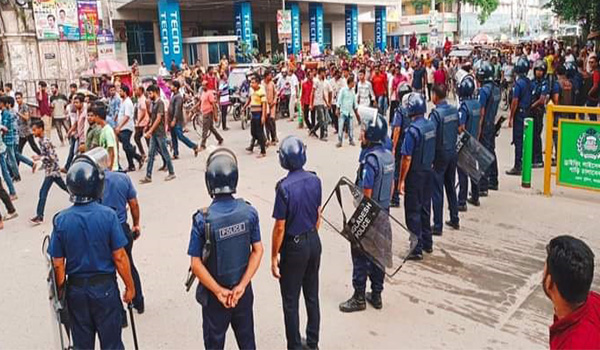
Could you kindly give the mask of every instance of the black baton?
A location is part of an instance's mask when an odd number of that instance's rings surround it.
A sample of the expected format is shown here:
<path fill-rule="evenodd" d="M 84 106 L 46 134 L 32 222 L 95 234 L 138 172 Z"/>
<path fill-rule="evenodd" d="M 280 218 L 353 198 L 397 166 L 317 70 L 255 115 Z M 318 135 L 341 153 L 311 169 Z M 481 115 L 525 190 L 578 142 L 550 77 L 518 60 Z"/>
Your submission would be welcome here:
<path fill-rule="evenodd" d="M 133 311 L 133 304 L 131 303 L 130 302 L 127 306 L 129 312 L 131 324 L 132 334 L 133 334 L 134 346 L 135 350 L 139 350 L 137 336 L 134 318 Z"/>

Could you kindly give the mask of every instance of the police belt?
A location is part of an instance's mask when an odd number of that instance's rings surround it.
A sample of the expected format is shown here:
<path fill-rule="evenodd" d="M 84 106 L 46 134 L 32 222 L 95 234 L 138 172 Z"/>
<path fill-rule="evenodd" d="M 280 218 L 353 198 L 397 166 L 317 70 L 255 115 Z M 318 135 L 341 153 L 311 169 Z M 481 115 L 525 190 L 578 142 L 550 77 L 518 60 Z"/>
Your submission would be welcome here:
<path fill-rule="evenodd" d="M 312 234 L 317 234 L 317 229 L 315 228 L 310 229 L 310 230 L 297 235 L 285 235 L 284 237 L 284 241 L 293 241 L 294 243 L 298 243 L 303 240 L 305 240 Z"/>
<path fill-rule="evenodd" d="M 114 281 L 116 279 L 116 275 L 114 273 L 110 274 L 99 274 L 88 277 L 69 277 L 66 283 L 70 286 L 80 287 L 89 286 L 94 286 L 104 284 L 110 281 Z"/>

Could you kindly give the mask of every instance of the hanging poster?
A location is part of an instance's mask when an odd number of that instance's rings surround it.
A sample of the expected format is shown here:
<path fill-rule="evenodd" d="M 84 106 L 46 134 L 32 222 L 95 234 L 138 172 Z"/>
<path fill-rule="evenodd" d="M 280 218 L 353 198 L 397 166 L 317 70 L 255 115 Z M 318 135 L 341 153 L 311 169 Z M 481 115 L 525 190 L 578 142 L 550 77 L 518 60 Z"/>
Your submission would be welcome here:
<path fill-rule="evenodd" d="M 58 39 L 59 35 L 56 17 L 56 11 L 57 9 L 55 0 L 33 0 L 32 4 L 37 38 L 43 40 L 49 40 Z"/>
<path fill-rule="evenodd" d="M 115 53 L 114 36 L 111 30 L 104 28 L 98 33 L 97 39 L 98 59 L 102 60 L 103 59 L 115 59 Z"/>
<path fill-rule="evenodd" d="M 59 36 L 60 40 L 67 41 L 76 41 L 80 39 L 80 35 L 78 21 L 78 17 L 77 0 L 56 0 L 57 16 L 58 28 Z"/>
<path fill-rule="evenodd" d="M 90 60 L 98 59 L 97 43 L 96 38 L 99 31 L 99 21 L 97 0 L 80 0 L 77 2 L 78 22 L 79 30 L 81 39 L 87 41 L 88 52 Z"/>

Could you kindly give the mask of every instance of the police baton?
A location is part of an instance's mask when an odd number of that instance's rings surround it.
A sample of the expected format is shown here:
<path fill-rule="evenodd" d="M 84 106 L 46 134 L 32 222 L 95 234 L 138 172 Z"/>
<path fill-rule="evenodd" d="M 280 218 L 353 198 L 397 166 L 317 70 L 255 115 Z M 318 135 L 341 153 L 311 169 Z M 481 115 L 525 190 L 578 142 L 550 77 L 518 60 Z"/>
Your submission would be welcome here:
<path fill-rule="evenodd" d="M 134 343 L 134 348 L 135 350 L 139 350 L 138 342 L 137 337 L 136 329 L 135 324 L 133 310 L 133 304 L 131 303 L 130 302 L 127 306 L 129 313 Z"/>

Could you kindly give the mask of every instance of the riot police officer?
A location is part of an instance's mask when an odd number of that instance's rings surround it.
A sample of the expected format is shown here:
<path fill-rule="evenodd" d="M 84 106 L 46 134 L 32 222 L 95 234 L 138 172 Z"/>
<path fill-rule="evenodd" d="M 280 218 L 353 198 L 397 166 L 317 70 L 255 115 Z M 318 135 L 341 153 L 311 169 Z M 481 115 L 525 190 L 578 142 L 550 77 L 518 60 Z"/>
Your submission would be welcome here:
<path fill-rule="evenodd" d="M 418 245 L 407 259 L 411 260 L 423 260 L 423 251 L 429 253 L 433 252 L 433 245 L 430 218 L 433 172 L 432 167 L 435 155 L 436 139 L 436 132 L 434 123 L 424 118 L 426 111 L 426 103 L 421 94 L 412 92 L 406 100 L 405 105 L 408 114 L 412 121 L 407 131 L 402 148 L 402 162 L 399 186 L 399 192 L 405 196 L 405 221 L 409 229 L 418 239 Z"/>
<path fill-rule="evenodd" d="M 481 106 L 478 99 L 474 96 L 475 88 L 475 83 L 472 75 L 466 75 L 458 82 L 457 91 L 460 104 L 458 109 L 459 123 L 459 132 L 467 131 L 472 137 L 479 138 L 481 127 Z M 463 212 L 467 210 L 468 178 L 467 174 L 458 167 L 459 190 L 458 197 L 458 210 Z M 479 194 L 479 187 L 477 183 L 471 179 L 471 192 Z"/>
<path fill-rule="evenodd" d="M 287 349 L 300 349 L 305 345 L 310 349 L 318 349 L 320 321 L 319 292 L 319 271 L 322 247 L 318 233 L 320 222 L 320 209 L 322 196 L 321 181 L 315 173 L 303 170 L 306 160 L 306 148 L 303 142 L 295 136 L 288 136 L 281 142 L 279 150 L 279 161 L 281 166 L 288 171 L 288 175 L 277 183 L 273 217 L 276 221 L 273 230 L 271 268 L 273 276 L 279 280 L 282 297 L 287 344 Z M 306 344 L 301 343 L 299 319 L 299 298 L 302 290 L 307 310 Z"/>
<path fill-rule="evenodd" d="M 392 153 L 395 159 L 394 190 L 390 206 L 393 207 L 399 207 L 400 201 L 400 197 L 398 189 L 399 178 L 401 162 L 401 149 L 405 135 L 411 121 L 402 103 L 403 98 L 413 91 L 409 84 L 403 83 L 398 86 L 398 101 L 400 101 L 400 105 L 396 107 L 392 124 L 392 140 L 393 142 Z"/>
<path fill-rule="evenodd" d="M 360 164 L 358 181 L 358 185 L 362 190 L 364 196 L 373 200 L 384 210 L 389 211 L 394 175 L 394 160 L 391 151 L 384 145 L 387 134 L 387 124 L 384 117 L 378 114 L 375 118 L 366 120 L 361 129 L 361 143 L 364 149 L 364 155 Z M 366 310 L 366 300 L 376 309 L 382 309 L 382 295 L 385 272 L 370 261 L 357 247 L 351 247 L 353 267 L 352 285 L 353 283 L 354 293 L 352 297 L 339 305 L 340 311 L 345 312 L 352 312 Z M 371 280 L 371 292 L 365 294 L 367 277 Z"/>
<path fill-rule="evenodd" d="M 238 181 L 238 170 L 237 159 L 233 152 L 225 148 L 220 148 L 210 154 L 207 160 L 205 179 L 208 191 L 213 200 L 209 207 L 200 210 L 194 214 L 188 251 L 191 258 L 192 271 L 199 281 L 195 297 L 202 307 L 204 345 L 206 349 L 223 349 L 225 344 L 225 336 L 230 323 L 233 329 L 238 346 L 243 349 L 256 349 L 253 316 L 253 290 L 250 282 L 259 266 L 263 251 L 260 235 L 259 217 L 257 211 L 248 203 L 241 199 L 234 198 Z"/>
<path fill-rule="evenodd" d="M 480 206 L 479 196 L 487 196 L 489 190 L 498 190 L 498 168 L 495 150 L 496 128 L 496 117 L 501 98 L 501 93 L 500 88 L 493 78 L 494 71 L 492 66 L 488 61 L 484 61 L 480 66 L 476 72 L 476 77 L 478 81 L 482 86 L 479 90 L 479 101 L 481 108 L 481 118 L 482 116 L 480 139 L 482 145 L 494 155 L 494 160 L 479 183 L 479 191 L 471 191 L 471 197 L 466 201 L 475 206 Z"/>
<path fill-rule="evenodd" d="M 533 116 L 534 123 L 533 142 L 533 155 L 532 164 L 533 168 L 539 168 L 543 167 L 542 142 L 543 120 L 544 122 L 545 107 L 550 93 L 548 81 L 546 77 L 547 66 L 543 60 L 539 60 L 534 63 L 534 79 L 531 83 L 531 100 L 532 102 L 530 115 Z"/>
<path fill-rule="evenodd" d="M 528 115 L 531 104 L 531 82 L 527 76 L 530 68 L 528 59 L 524 57 L 520 57 L 515 66 L 515 70 L 517 77 L 513 90 L 513 98 L 511 104 L 509 119 L 509 127 L 513 128 L 513 142 L 515 149 L 514 165 L 512 169 L 506 171 L 506 175 L 511 175 L 520 176 L 522 171 L 523 136 L 524 128 L 524 120 Z"/>
<path fill-rule="evenodd" d="M 97 334 L 102 349 L 124 349 L 121 335 L 122 319 L 122 306 L 115 274 L 116 269 L 125 284 L 124 302 L 130 303 L 136 294 L 126 251 L 127 239 L 123 232 L 115 211 L 99 203 L 104 189 L 104 172 L 100 165 L 87 155 L 79 155 L 73 162 L 67 174 L 67 186 L 73 206 L 58 213 L 53 219 L 53 230 L 48 251 L 53 261 L 59 288 L 66 284 L 66 300 L 68 307 L 74 349 L 94 349 Z M 68 278 L 65 282 L 65 274 Z"/>
<path fill-rule="evenodd" d="M 446 87 L 442 85 L 434 85 L 432 91 L 433 92 L 432 99 L 435 107 L 431 113 L 429 119 L 436 125 L 436 147 L 434 161 L 433 194 L 432 193 L 433 215 L 434 226 L 431 234 L 439 236 L 442 235 L 443 227 L 443 202 L 444 188 L 447 196 L 450 215 L 450 220 L 445 224 L 455 229 L 460 229 L 458 213 L 456 189 L 456 181 L 457 157 L 456 146 L 458 138 L 459 122 L 457 108 L 446 101 Z"/>

